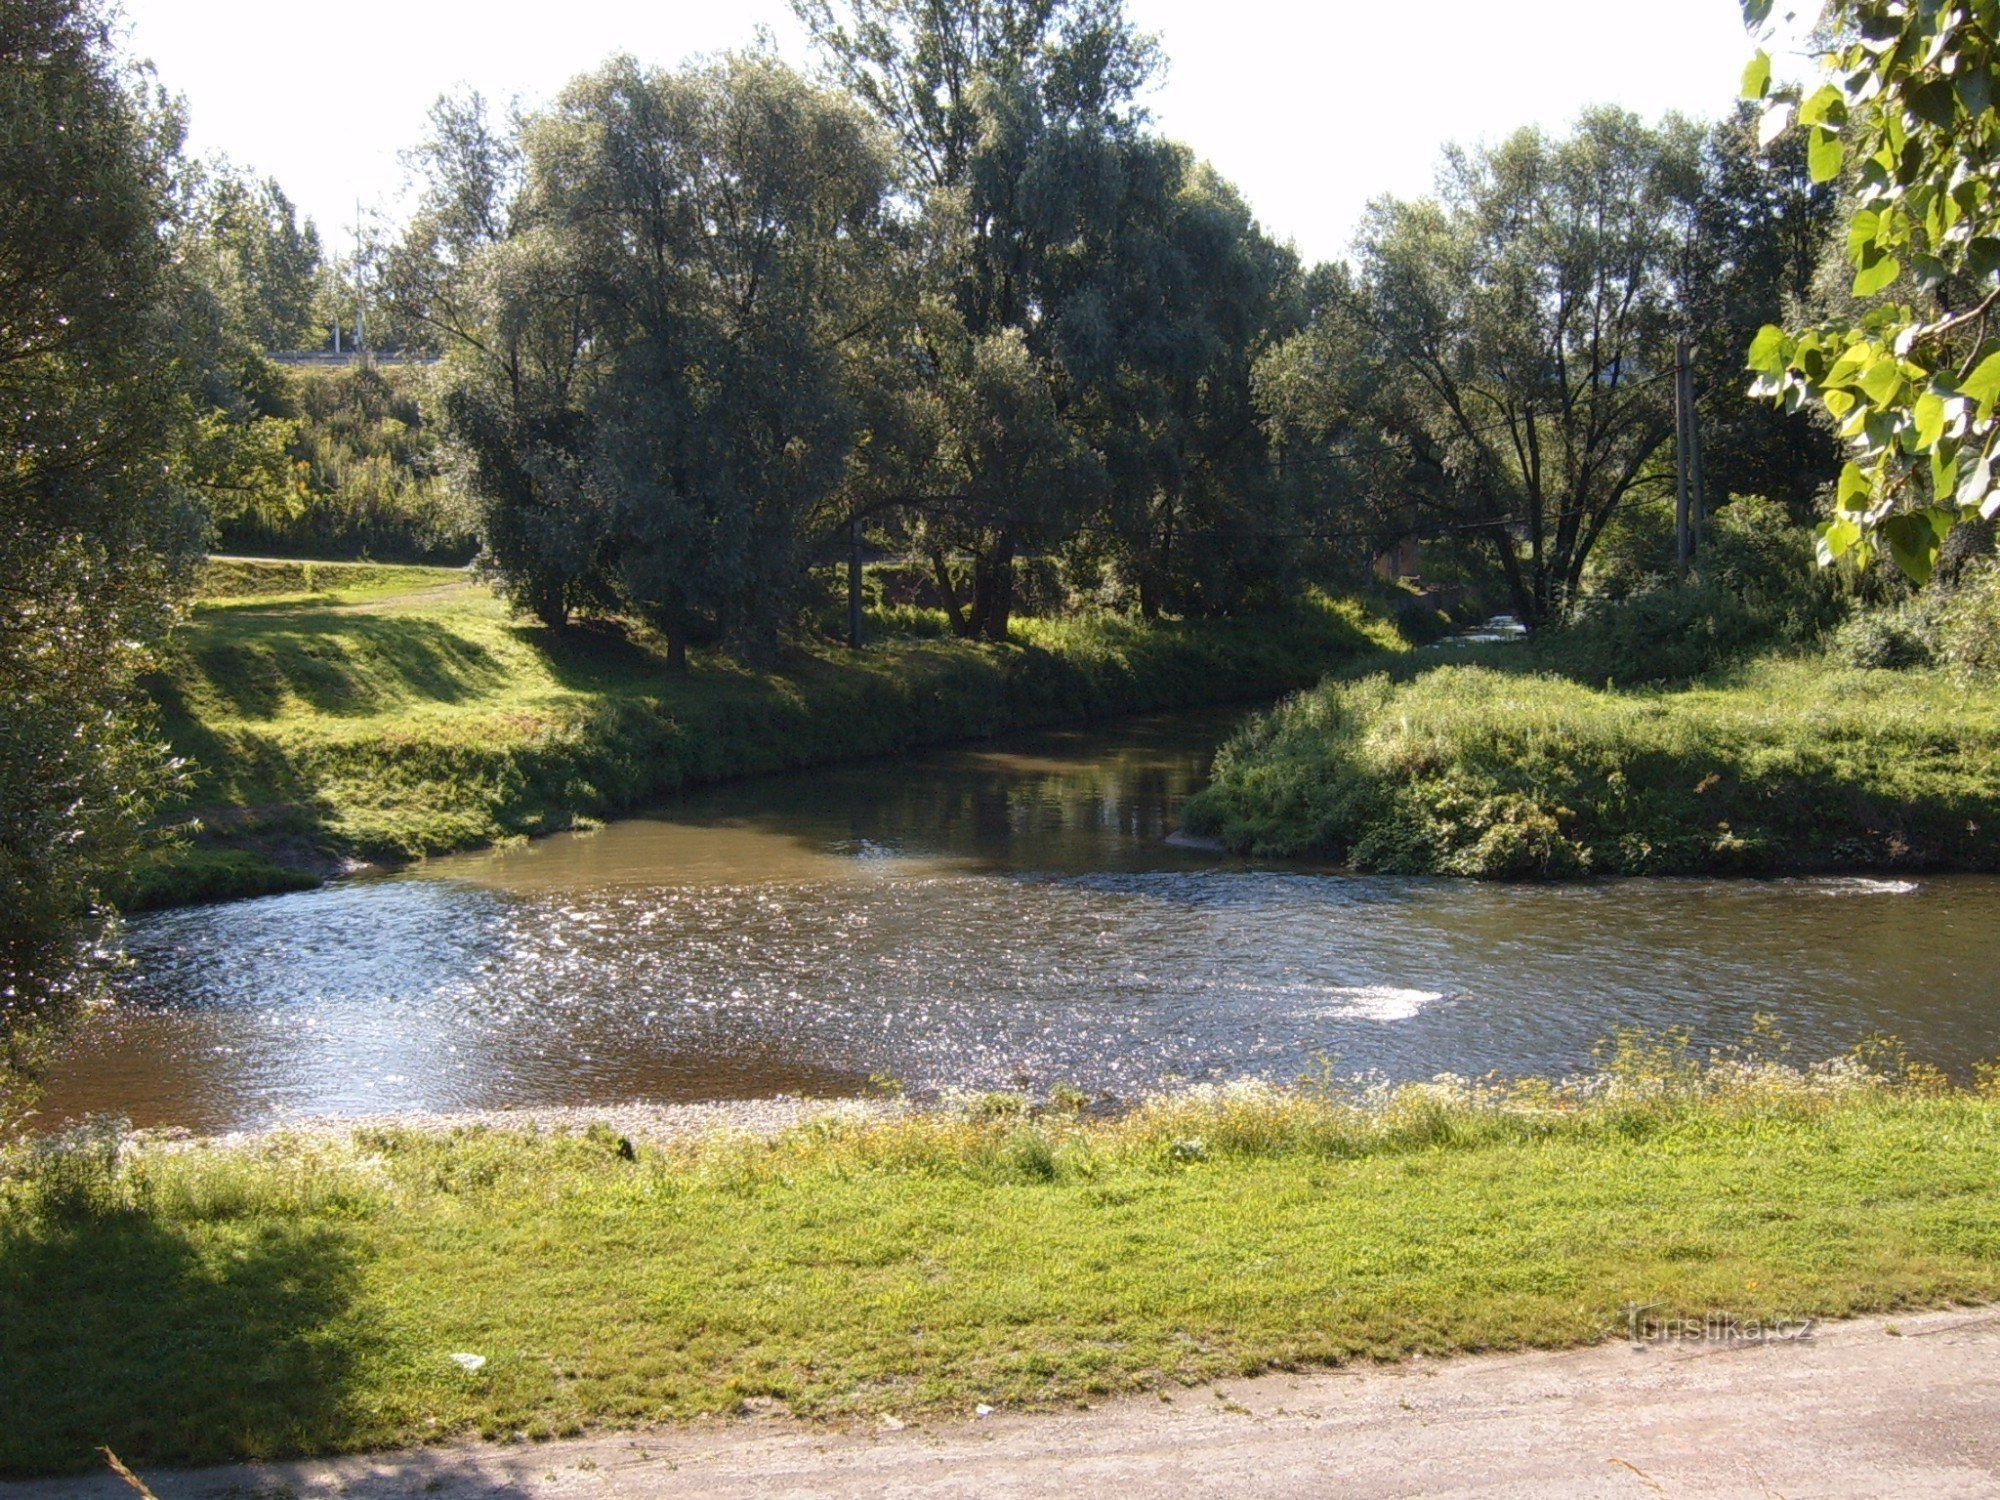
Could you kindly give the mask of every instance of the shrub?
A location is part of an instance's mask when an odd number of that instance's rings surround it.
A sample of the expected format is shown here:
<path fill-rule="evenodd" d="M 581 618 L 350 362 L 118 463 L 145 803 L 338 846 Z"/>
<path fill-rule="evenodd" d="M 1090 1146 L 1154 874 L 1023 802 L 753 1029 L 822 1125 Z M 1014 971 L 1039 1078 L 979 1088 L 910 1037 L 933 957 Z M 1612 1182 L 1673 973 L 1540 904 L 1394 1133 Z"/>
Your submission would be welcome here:
<path fill-rule="evenodd" d="M 1935 658 L 1933 624 L 1915 611 L 1900 609 L 1891 611 L 1871 611 L 1855 615 L 1841 626 L 1828 645 L 1831 656 L 1844 665 L 1867 669 L 1901 669 L 1933 665 Z"/>
<path fill-rule="evenodd" d="M 1711 540 L 1692 581 L 1656 577 L 1620 598 L 1598 602 L 1546 645 L 1550 665 L 1585 682 L 1626 683 L 1687 680 L 1737 662 L 1762 649 L 1809 644 L 1839 623 L 1846 609 L 1838 576 L 1818 567 L 1810 531 L 1793 524 L 1782 507 L 1759 497 L 1739 497 L 1713 517 Z"/>

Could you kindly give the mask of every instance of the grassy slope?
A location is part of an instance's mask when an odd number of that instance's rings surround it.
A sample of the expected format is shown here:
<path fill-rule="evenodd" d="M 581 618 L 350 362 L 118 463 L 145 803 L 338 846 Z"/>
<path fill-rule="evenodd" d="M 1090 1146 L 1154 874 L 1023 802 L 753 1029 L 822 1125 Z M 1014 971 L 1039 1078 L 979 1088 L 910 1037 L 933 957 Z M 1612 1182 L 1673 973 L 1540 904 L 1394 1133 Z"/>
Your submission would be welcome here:
<path fill-rule="evenodd" d="M 1330 665 L 1400 641 L 1357 601 L 1322 602 L 1287 617 L 1211 624 L 1149 625 L 1117 619 L 1022 623 L 1022 643 L 1001 647 L 905 638 L 855 652 L 829 647 L 762 673 L 717 657 L 698 657 L 687 675 L 672 674 L 647 642 L 610 630 L 557 632 L 512 617 L 488 591 L 454 570 L 317 566 L 309 579 L 294 565 L 233 564 L 219 585 L 231 596 L 198 607 L 155 691 L 173 747 L 196 767 L 192 809 L 207 830 L 199 846 L 142 880 L 136 902 L 230 894 L 234 881 L 253 887 L 265 854 L 296 865 L 335 856 L 399 859 L 564 827 L 697 782 L 817 764 L 1057 722 L 1279 693 L 1312 681 Z"/>
<path fill-rule="evenodd" d="M 1656 1317 L 1824 1315 L 2000 1296 L 2000 1102 L 1872 1085 L 1817 1092 L 1793 1080 L 1683 1098 L 1516 1099 L 1506 1108 L 1415 1087 L 1369 1112 L 1270 1092 L 1161 1104 L 1119 1122 L 977 1117 L 810 1130 L 772 1143 L 716 1141 L 620 1154 L 615 1137 L 375 1133 L 344 1143 L 297 1141 L 128 1152 L 118 1179 L 83 1159 L 42 1159 L 0 1185 L 0 1473 L 84 1468 L 101 1442 L 144 1464 L 333 1451 L 481 1433 L 544 1435 L 736 1409 L 748 1397 L 774 1397 L 809 1415 L 965 1411 L 974 1401 L 1031 1405 L 1349 1358 L 1589 1342 L 1616 1333 L 1627 1304 L 1654 1304 Z M 466 1374 L 452 1353 L 483 1354 L 485 1368 Z"/>
<path fill-rule="evenodd" d="M 1769 660 L 1715 676 L 1684 689 L 1599 690 L 1528 670 L 1459 666 L 1326 683 L 1247 727 L 1218 760 L 1218 781 L 1189 807 L 1189 824 L 1246 851 L 1327 856 L 1373 870 L 1503 876 L 1853 868 L 2000 869 L 2000 688 L 1937 673 L 1848 671 L 1814 659 Z"/>

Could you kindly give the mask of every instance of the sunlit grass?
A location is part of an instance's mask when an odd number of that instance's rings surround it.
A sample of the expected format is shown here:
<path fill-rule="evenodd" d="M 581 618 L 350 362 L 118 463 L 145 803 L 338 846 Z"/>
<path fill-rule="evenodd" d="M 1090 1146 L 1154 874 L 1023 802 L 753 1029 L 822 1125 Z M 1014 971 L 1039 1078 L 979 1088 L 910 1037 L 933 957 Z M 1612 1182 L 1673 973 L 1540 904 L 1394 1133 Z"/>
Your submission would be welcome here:
<path fill-rule="evenodd" d="M 1113 1121 L 992 1098 L 939 1114 L 809 1125 L 781 1136 L 624 1143 L 614 1135 L 401 1130 L 199 1146 L 87 1144 L 15 1154 L 0 1197 L 0 1469 L 17 1473 L 85 1466 L 98 1443 L 152 1464 L 363 1447 L 475 1434 L 541 1436 L 736 1410 L 755 1397 L 828 1418 L 1066 1402 L 1288 1366 L 1447 1351 L 1579 1344 L 1615 1333 L 1633 1302 L 1667 1316 L 1805 1317 L 2000 1295 L 2000 1104 L 1922 1073 L 1691 1063 L 1671 1046 L 1640 1045 L 1592 1080 L 1493 1087 L 1458 1081 L 1371 1091 L 1228 1088 L 1162 1098 Z"/>
<path fill-rule="evenodd" d="M 1280 854 L 1314 853 L 1378 870 L 1507 876 L 1819 868 L 1995 868 L 2000 851 L 2000 687 L 1938 672 L 1857 671 L 1805 658 L 1768 660 L 1682 688 L 1602 689 L 1530 670 L 1450 665 L 1409 677 L 1333 682 L 1297 697 L 1246 730 L 1219 758 L 1217 784 L 1190 808 L 1190 821 L 1240 848 Z"/>
<path fill-rule="evenodd" d="M 168 670 L 153 685 L 172 744 L 193 766 L 192 805 L 204 849 L 400 859 L 556 829 L 713 779 L 785 770 L 1037 726 L 1279 693 L 1397 637 L 1359 601 L 1315 599 L 1286 614 L 1240 621 L 1159 624 L 1104 617 L 1022 622 L 1015 640 L 1001 645 L 890 635 L 860 652 L 825 643 L 795 649 L 771 668 L 750 667 L 721 654 L 697 653 L 686 673 L 668 671 L 658 641 L 620 624 L 556 631 L 516 617 L 488 589 L 451 570 L 398 568 L 345 573 L 349 592 L 255 598 L 197 614 L 175 642 Z M 188 888 L 172 859 L 150 886 L 168 892 Z M 384 582 L 415 577 L 417 591 L 397 593 Z M 304 565 L 236 565 L 269 574 Z"/>

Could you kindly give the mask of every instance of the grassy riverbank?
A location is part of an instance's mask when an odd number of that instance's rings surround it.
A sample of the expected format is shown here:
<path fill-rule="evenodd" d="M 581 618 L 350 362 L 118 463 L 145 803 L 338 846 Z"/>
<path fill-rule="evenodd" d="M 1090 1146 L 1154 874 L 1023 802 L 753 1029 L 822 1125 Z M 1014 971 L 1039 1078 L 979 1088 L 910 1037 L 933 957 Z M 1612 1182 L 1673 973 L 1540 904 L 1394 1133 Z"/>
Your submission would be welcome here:
<path fill-rule="evenodd" d="M 804 1127 L 774 1139 L 716 1137 L 623 1145 L 617 1136 L 398 1130 L 229 1144 L 15 1155 L 0 1184 L 0 1473 L 87 1468 L 101 1442 L 145 1465 L 346 1450 L 480 1434 L 540 1436 L 742 1409 L 766 1399 L 819 1417 L 926 1416 L 1196 1384 L 1277 1367 L 1461 1350 L 1569 1345 L 1617 1335 L 1629 1303 L 1664 1317 L 1825 1315 L 2000 1297 L 2000 1101 L 1842 1072 L 1808 1075 L 1765 1067 L 1504 1091 L 1427 1085 L 1361 1099 L 1251 1089 L 1157 1101 L 1122 1120 L 1093 1122 L 991 1102 L 953 1114 Z"/>
<path fill-rule="evenodd" d="M 1017 640 L 1003 646 L 901 636 L 856 652 L 828 646 L 796 654 L 770 672 L 698 653 L 687 673 L 671 673 L 653 641 L 613 626 L 557 631 L 512 617 L 490 592 L 455 569 L 235 563 L 218 570 L 154 689 L 172 745 L 193 767 L 191 810 L 204 831 L 196 842 L 141 875 L 131 904 L 217 897 L 281 885 L 346 859 L 397 860 L 571 826 L 696 783 L 868 756 L 1062 722 L 1274 695 L 1310 682 L 1339 662 L 1403 642 L 1363 600 L 1315 600 L 1284 616 L 1238 621 L 1151 625 L 1113 617 L 1021 622 Z"/>
<path fill-rule="evenodd" d="M 1594 688 L 1538 669 L 1532 647 L 1483 667 L 1436 665 L 1323 684 L 1250 723 L 1220 756 L 1216 783 L 1189 805 L 1187 823 L 1243 852 L 1328 857 L 1371 871 L 1511 877 L 1775 870 L 2000 869 L 2000 688 L 1942 672 L 1845 670 L 1816 657 L 1764 660 L 1677 688 Z"/>

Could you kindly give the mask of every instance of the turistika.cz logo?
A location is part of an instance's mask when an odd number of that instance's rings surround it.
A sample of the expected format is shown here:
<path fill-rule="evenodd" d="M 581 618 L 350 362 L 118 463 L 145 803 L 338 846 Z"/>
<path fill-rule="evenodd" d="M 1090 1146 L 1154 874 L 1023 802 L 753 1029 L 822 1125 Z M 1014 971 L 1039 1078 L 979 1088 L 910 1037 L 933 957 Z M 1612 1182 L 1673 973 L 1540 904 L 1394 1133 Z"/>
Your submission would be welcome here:
<path fill-rule="evenodd" d="M 1659 1305 L 1628 1304 L 1625 1310 L 1628 1339 L 1638 1346 L 1680 1343 L 1759 1343 L 1803 1341 L 1812 1338 L 1818 1326 L 1815 1318 L 1748 1319 L 1725 1313 L 1713 1313 L 1698 1317 L 1654 1317 Z"/>

